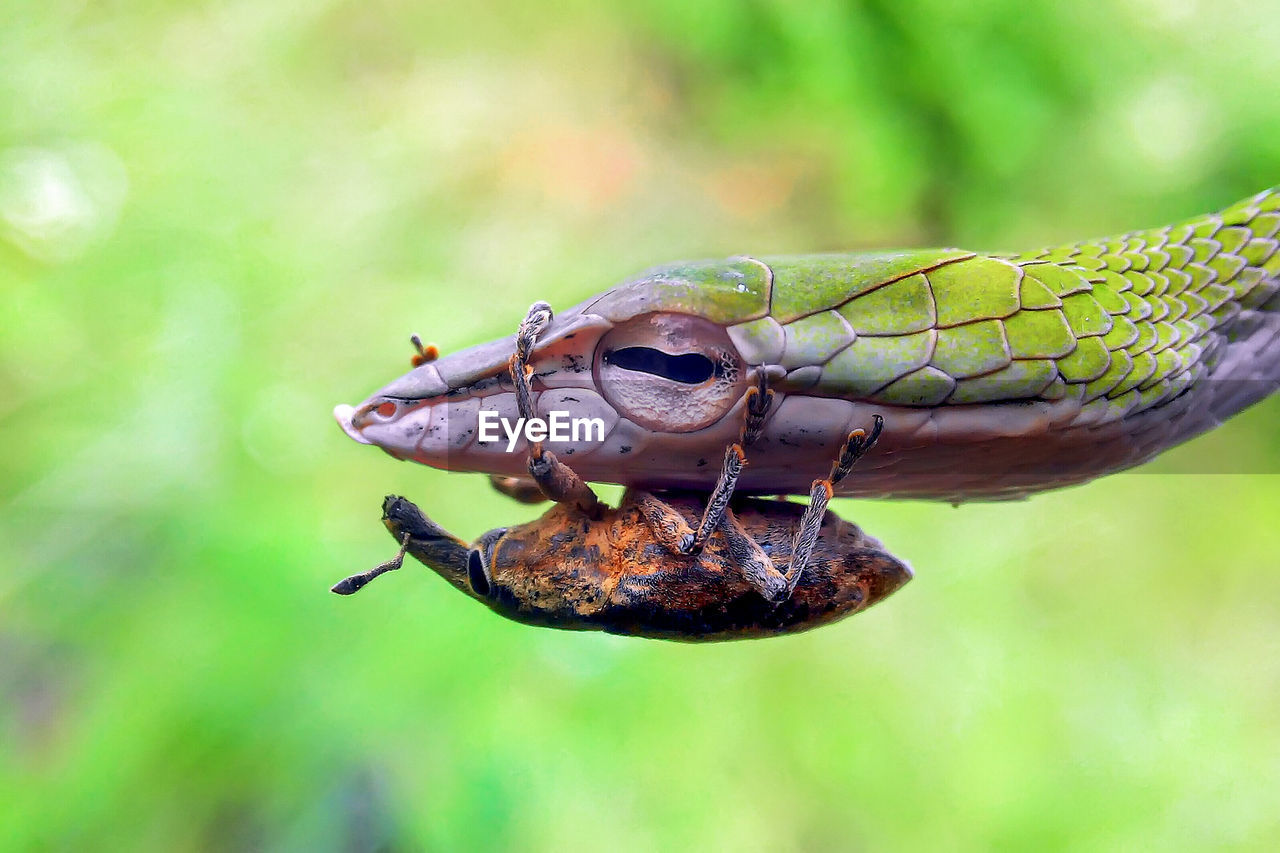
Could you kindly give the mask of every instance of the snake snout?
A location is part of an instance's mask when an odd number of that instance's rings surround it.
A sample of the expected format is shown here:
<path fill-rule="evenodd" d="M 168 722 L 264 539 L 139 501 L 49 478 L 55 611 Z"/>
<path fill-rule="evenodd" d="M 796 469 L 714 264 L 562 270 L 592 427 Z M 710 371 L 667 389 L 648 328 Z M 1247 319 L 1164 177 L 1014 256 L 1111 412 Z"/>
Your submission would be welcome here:
<path fill-rule="evenodd" d="M 344 432 L 352 439 L 363 444 L 372 444 L 372 442 L 361 433 L 355 422 L 357 411 L 355 407 L 345 404 L 340 404 L 334 407 L 333 414 L 335 419 Z"/>

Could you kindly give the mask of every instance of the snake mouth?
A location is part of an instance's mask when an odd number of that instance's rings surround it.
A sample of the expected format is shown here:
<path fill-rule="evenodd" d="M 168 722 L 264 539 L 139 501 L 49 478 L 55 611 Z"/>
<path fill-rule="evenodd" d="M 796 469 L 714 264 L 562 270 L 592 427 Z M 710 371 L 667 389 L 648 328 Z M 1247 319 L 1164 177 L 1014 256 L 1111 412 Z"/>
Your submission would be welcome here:
<path fill-rule="evenodd" d="M 355 407 L 345 404 L 340 404 L 334 407 L 333 414 L 335 419 L 345 434 L 361 444 L 372 445 L 372 441 L 364 436 L 354 423 L 354 419 L 357 412 Z"/>

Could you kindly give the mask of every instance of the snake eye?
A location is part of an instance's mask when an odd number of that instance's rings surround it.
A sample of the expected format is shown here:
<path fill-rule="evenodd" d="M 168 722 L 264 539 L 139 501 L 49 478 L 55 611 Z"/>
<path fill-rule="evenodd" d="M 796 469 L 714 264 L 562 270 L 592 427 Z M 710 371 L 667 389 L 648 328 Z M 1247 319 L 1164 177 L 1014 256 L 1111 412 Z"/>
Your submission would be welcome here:
<path fill-rule="evenodd" d="M 615 328 L 602 338 L 596 353 L 596 376 L 602 394 L 622 415 L 639 425 L 664 432 L 689 432 L 706 427 L 724 416 L 746 392 L 745 367 L 723 328 L 703 318 L 680 314 L 652 314 L 636 317 Z"/>
<path fill-rule="evenodd" d="M 714 375 L 717 365 L 708 357 L 699 353 L 688 353 L 673 356 L 659 350 L 646 347 L 627 347 L 618 350 L 606 351 L 602 357 L 604 364 L 611 364 L 623 369 L 651 374 L 689 385 L 701 384 Z"/>

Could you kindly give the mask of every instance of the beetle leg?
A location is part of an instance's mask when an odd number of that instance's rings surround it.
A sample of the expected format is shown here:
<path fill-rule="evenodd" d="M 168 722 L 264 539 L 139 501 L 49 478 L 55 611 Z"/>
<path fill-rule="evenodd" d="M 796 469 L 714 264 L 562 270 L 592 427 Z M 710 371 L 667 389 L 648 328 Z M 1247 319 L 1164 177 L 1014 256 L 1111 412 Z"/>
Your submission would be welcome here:
<path fill-rule="evenodd" d="M 793 591 L 811 555 L 818 538 L 825 511 L 833 494 L 833 487 L 847 476 L 858 459 L 872 448 L 878 439 L 883 428 L 883 419 L 875 414 L 870 434 L 861 429 L 856 429 L 850 433 L 827 479 L 814 481 L 811 488 L 810 503 L 803 514 L 792 548 L 790 564 L 786 572 L 787 596 Z"/>
<path fill-rule="evenodd" d="M 551 321 L 553 314 L 548 304 L 544 302 L 536 302 L 530 308 L 526 316 L 519 325 L 516 336 L 514 353 L 509 360 L 509 370 L 515 390 L 519 415 L 527 421 L 537 417 L 533 406 L 531 382 L 532 369 L 528 363 L 529 356 L 538 336 Z"/>
<path fill-rule="evenodd" d="M 599 500 L 588 484 L 551 452 L 543 448 L 541 442 L 535 442 L 530 447 L 528 469 L 533 480 L 546 498 L 559 503 L 572 503 L 593 519 L 599 515 Z M 508 363 L 516 394 L 518 414 L 527 421 L 536 417 L 532 398 L 531 377 L 532 369 L 528 364 L 528 358 L 538 335 L 550 323 L 552 316 L 551 308 L 543 301 L 532 304 L 525 319 L 521 322 L 516 337 L 516 350 Z"/>
<path fill-rule="evenodd" d="M 873 417 L 873 424 L 869 434 L 858 428 L 850 433 L 839 457 L 834 465 L 829 478 L 833 485 L 837 484 L 847 476 L 858 459 L 871 449 L 877 442 L 883 429 L 884 419 L 876 413 Z"/>
<path fill-rule="evenodd" d="M 701 521 L 692 539 L 681 549 L 681 553 L 696 554 L 701 552 L 712 532 L 718 528 L 727 510 L 746 459 L 743 447 L 754 443 L 762 432 L 765 419 L 773 402 L 773 391 L 768 388 L 766 375 L 761 371 L 756 384 L 747 390 L 745 411 L 746 415 L 740 443 L 731 445 L 726 451 L 720 476 L 708 499 Z"/>
<path fill-rule="evenodd" d="M 767 378 L 762 371 L 758 377 L 757 384 L 747 390 L 745 411 L 746 415 L 740 443 L 731 445 L 726 451 L 720 476 L 709 498 L 700 523 L 692 539 L 681 549 L 681 553 L 696 554 L 701 552 L 712 532 L 718 528 L 727 509 L 746 460 L 743 447 L 752 444 L 759 436 L 763 429 L 765 419 L 772 405 L 773 391 L 767 387 Z"/>
<path fill-rule="evenodd" d="M 600 509 L 599 499 L 589 485 L 550 451 L 542 449 L 539 443 L 531 452 L 528 467 L 533 479 L 547 498 L 558 503 L 574 503 L 578 509 L 592 518 L 598 517 Z"/>
<path fill-rule="evenodd" d="M 664 502 L 647 492 L 640 493 L 639 503 L 647 521 L 658 540 L 674 553 L 686 555 L 700 554 L 713 531 L 719 527 L 726 513 L 745 461 L 745 454 L 739 445 L 733 444 L 726 452 L 721 475 L 708 500 L 697 529 L 692 529 L 679 514 Z"/>
<path fill-rule="evenodd" d="M 539 301 L 532 304 L 518 328 L 516 338 L 516 353 L 522 360 L 527 362 L 528 356 L 537 338 L 546 328 L 553 319 L 553 312 L 549 304 L 543 301 Z"/>
<path fill-rule="evenodd" d="M 681 549 L 682 553 L 691 554 L 700 553 L 711 534 L 719 525 L 727 510 L 745 461 L 745 455 L 741 445 L 734 444 L 727 449 L 724 459 L 721 474 L 708 500 L 700 524 L 692 539 Z"/>
<path fill-rule="evenodd" d="M 789 597 L 794 586 L 788 582 L 787 577 L 775 567 L 771 559 L 759 544 L 741 525 L 732 510 L 727 510 L 720 521 L 719 529 L 725 541 L 728 553 L 732 561 L 742 572 L 747 581 L 769 602 L 779 604 Z"/>
<path fill-rule="evenodd" d="M 636 490 L 632 492 L 637 506 L 656 540 L 674 554 L 689 554 L 688 549 L 694 538 L 694 532 L 682 515 L 664 501 L 647 491 Z"/>
<path fill-rule="evenodd" d="M 358 591 L 375 578 L 389 571 L 401 569 L 410 538 L 410 534 L 405 533 L 401 540 L 401 546 L 397 554 L 392 558 L 364 572 L 349 576 L 331 587 L 332 592 L 342 595 L 351 595 Z"/>
<path fill-rule="evenodd" d="M 529 478 L 498 475 L 490 475 L 489 479 L 493 488 L 502 494 L 520 503 L 533 504 L 545 502 L 548 498 L 536 481 Z"/>
<path fill-rule="evenodd" d="M 819 535 L 826 509 L 832 496 L 831 480 L 815 480 L 811 488 L 810 502 L 802 516 L 799 529 L 793 542 L 790 564 L 786 572 L 786 581 L 788 596 L 794 588 L 808 563 Z"/>
<path fill-rule="evenodd" d="M 466 544 L 433 522 L 413 503 L 402 497 L 388 495 L 383 502 L 383 523 L 402 546 L 395 557 L 365 572 L 350 576 L 331 587 L 334 594 L 351 595 L 382 574 L 400 568 L 406 553 L 433 569 L 459 588 L 466 590 L 469 549 Z"/>
<path fill-rule="evenodd" d="M 718 517 L 717 528 L 725 542 L 728 558 L 743 574 L 746 580 L 768 601 L 776 604 L 786 600 L 791 590 L 785 575 L 777 569 L 763 549 L 740 524 L 732 510 L 726 507 Z M 694 532 L 682 515 L 664 501 L 651 493 L 636 490 L 631 493 L 641 514 L 657 541 L 673 553 L 690 555 L 689 546 L 693 539 Z"/>

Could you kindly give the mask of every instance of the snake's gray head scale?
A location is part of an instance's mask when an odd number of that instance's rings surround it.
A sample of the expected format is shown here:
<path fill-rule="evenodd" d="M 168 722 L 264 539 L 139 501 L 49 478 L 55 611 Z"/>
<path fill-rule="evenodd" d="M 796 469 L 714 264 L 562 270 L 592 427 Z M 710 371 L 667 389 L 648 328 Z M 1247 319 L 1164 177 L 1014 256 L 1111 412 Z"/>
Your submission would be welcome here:
<path fill-rule="evenodd" d="M 770 271 L 766 264 L 746 258 L 665 266 L 643 274 L 556 316 L 538 336 L 529 358 L 537 412 L 554 428 L 553 413 L 562 412 L 568 441 L 548 440 L 545 444 L 586 479 L 663 486 L 716 477 L 722 447 L 737 440 L 742 428 L 744 397 L 761 370 L 785 377 L 760 332 L 769 305 Z M 421 364 L 355 406 L 339 405 L 333 413 L 344 431 L 355 440 L 380 447 L 393 456 L 445 469 L 524 476 L 527 445 L 523 435 L 512 444 L 501 420 L 515 426 L 519 414 L 508 362 L 515 351 L 514 334 Z M 780 356 L 783 334 L 780 325 L 771 324 Z M 487 442 L 481 430 L 482 411 L 489 425 Z"/>

